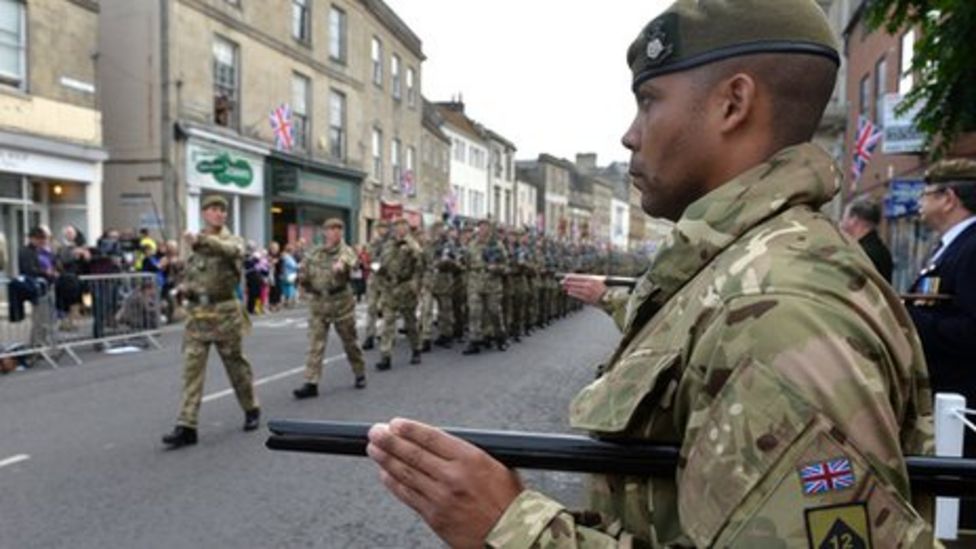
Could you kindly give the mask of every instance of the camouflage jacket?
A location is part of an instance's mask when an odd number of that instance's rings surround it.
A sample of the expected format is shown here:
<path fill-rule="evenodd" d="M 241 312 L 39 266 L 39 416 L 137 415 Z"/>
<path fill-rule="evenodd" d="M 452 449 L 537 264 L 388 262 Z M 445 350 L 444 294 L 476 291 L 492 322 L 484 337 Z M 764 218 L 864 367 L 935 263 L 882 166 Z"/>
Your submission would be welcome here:
<path fill-rule="evenodd" d="M 862 254 L 818 209 L 838 191 L 839 175 L 831 160 L 817 147 L 809 144 L 785 149 L 690 205 L 648 272 L 641 278 L 627 306 L 621 341 L 600 378 L 582 390 L 571 405 L 571 425 L 603 438 L 625 437 L 681 447 L 676 478 L 591 476 L 589 512 L 579 513 L 528 489 L 512 503 L 485 541 L 491 547 L 616 547 L 620 546 L 813 547 L 830 546 L 931 547 L 931 530 L 915 508 L 927 513 L 926 499 L 912 506 L 903 454 L 928 454 L 933 450 L 931 400 L 927 372 L 916 333 L 899 299 Z"/>
<path fill-rule="evenodd" d="M 301 286 L 312 296 L 310 307 L 313 314 L 329 316 L 333 320 L 354 313 L 355 299 L 349 287 L 350 272 L 359 262 L 355 251 L 345 243 L 340 243 L 331 249 L 320 245 L 306 255 L 299 269 L 299 279 Z M 343 270 L 337 274 L 332 267 L 338 262 L 344 266 Z"/>
<path fill-rule="evenodd" d="M 216 235 L 200 234 L 186 262 L 186 268 L 182 285 L 182 294 L 187 301 L 188 317 L 186 328 L 186 336 L 204 340 L 223 340 L 241 336 L 247 324 L 239 303 L 235 298 L 235 290 L 241 279 L 244 254 L 244 241 L 224 227 Z"/>
<path fill-rule="evenodd" d="M 423 274 L 424 260 L 422 247 L 410 236 L 406 236 L 402 240 L 392 236 L 384 244 L 380 258 L 380 270 L 378 274 L 384 288 L 396 292 L 410 290 L 413 294 L 418 291 L 418 285 Z"/>

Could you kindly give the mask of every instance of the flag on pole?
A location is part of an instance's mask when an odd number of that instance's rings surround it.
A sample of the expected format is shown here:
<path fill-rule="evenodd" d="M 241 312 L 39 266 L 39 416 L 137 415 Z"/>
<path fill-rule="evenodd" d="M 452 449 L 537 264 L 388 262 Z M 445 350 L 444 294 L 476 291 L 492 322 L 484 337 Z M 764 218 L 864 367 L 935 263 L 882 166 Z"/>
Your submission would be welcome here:
<path fill-rule="evenodd" d="M 283 151 L 288 151 L 292 149 L 294 142 L 294 130 L 291 120 L 291 109 L 285 102 L 278 107 L 272 110 L 270 114 L 270 121 L 275 137 L 276 149 Z"/>
<path fill-rule="evenodd" d="M 860 115 L 853 148 L 852 169 L 852 186 L 858 182 L 861 177 L 866 166 L 883 135 L 880 129 L 873 124 L 870 119 Z"/>
<path fill-rule="evenodd" d="M 400 181 L 402 193 L 407 196 L 414 196 L 416 193 L 414 178 L 412 170 L 404 170 L 401 174 L 401 181 Z"/>

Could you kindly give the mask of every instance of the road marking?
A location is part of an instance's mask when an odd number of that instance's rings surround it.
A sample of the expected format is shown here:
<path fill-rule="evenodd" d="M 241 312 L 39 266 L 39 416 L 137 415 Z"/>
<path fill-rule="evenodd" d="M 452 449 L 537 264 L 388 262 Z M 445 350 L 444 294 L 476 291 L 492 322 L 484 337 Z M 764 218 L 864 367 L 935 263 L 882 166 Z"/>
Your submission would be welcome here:
<path fill-rule="evenodd" d="M 15 464 L 20 462 L 25 461 L 30 459 L 30 455 L 24 454 L 19 454 L 0 461 L 0 468 Z"/>
<path fill-rule="evenodd" d="M 254 382 L 255 387 L 300 373 L 305 370 L 305 365 L 259 379 Z M 215 400 L 234 394 L 233 388 L 229 388 L 224 390 L 220 391 L 204 396 L 202 400 L 203 403 L 209 402 Z M 336 356 L 326 358 L 322 364 L 328 364 L 347 357 L 344 353 Z"/>

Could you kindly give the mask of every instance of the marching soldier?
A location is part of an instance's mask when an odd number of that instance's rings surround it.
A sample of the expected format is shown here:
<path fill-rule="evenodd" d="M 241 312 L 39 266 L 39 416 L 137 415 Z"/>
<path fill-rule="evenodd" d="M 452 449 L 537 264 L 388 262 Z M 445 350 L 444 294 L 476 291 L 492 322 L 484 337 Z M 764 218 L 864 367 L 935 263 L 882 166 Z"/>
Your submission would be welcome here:
<path fill-rule="evenodd" d="M 220 195 L 209 195 L 202 200 L 202 214 L 206 227 L 202 233 L 187 232 L 183 237 L 190 250 L 181 290 L 188 316 L 184 334 L 183 351 L 184 368 L 183 377 L 184 385 L 179 417 L 175 429 L 161 439 L 170 449 L 196 444 L 198 416 L 202 398 L 208 352 L 211 344 L 215 346 L 221 358 L 240 405 L 245 413 L 244 431 L 253 431 L 259 427 L 260 409 L 254 390 L 251 367 L 242 350 L 242 337 L 248 323 L 240 302 L 235 298 L 235 288 L 241 280 L 244 252 L 244 241 L 230 232 L 225 226 L 228 203 Z"/>
<path fill-rule="evenodd" d="M 367 307 L 366 338 L 362 346 L 362 350 L 370 350 L 374 348 L 375 343 L 377 318 L 381 310 L 381 281 L 376 277 L 375 268 L 367 282 Z M 379 262 L 383 247 L 387 239 L 389 230 L 389 221 L 380 219 L 375 226 L 375 234 L 367 247 L 372 264 L 376 266 Z"/>
<path fill-rule="evenodd" d="M 419 287 L 423 264 L 423 251 L 417 243 L 409 234 L 409 226 L 406 218 L 399 218 L 394 222 L 394 234 L 384 245 L 380 261 L 381 265 L 378 274 L 382 284 L 382 306 L 384 326 L 381 338 L 381 359 L 376 365 L 377 370 L 389 370 L 391 366 L 391 358 L 396 332 L 396 323 L 398 316 L 403 318 L 412 353 L 410 364 L 421 364 L 421 346 L 419 338 L 416 313 Z"/>
<path fill-rule="evenodd" d="M 507 349 L 501 315 L 501 297 L 502 293 L 501 276 L 507 257 L 504 247 L 498 242 L 493 233 L 490 221 L 480 220 L 478 224 L 478 238 L 468 246 L 469 276 L 468 285 L 469 331 L 469 343 L 462 353 L 468 355 L 480 353 L 482 347 L 488 347 L 489 343 L 483 331 L 485 322 L 489 322 L 498 350 Z"/>
<path fill-rule="evenodd" d="M 355 300 L 349 283 L 351 270 L 357 266 L 358 259 L 354 250 L 343 241 L 344 222 L 337 218 L 330 218 L 323 224 L 325 243 L 313 249 L 302 262 L 299 273 L 299 283 L 309 296 L 309 348 L 305 372 L 305 384 L 292 392 L 296 399 L 303 399 L 317 396 L 329 327 L 333 324 L 342 342 L 345 353 L 355 376 L 354 386 L 358 389 L 366 388 L 364 357 L 357 341 L 355 319 Z"/>
<path fill-rule="evenodd" d="M 468 297 L 467 299 L 469 266 L 468 247 L 471 241 L 473 231 L 470 226 L 465 226 L 459 233 L 455 230 L 454 238 L 457 248 L 459 270 L 454 279 L 454 290 L 452 294 L 454 305 L 454 317 L 456 321 L 454 325 L 454 338 L 459 341 L 464 339 L 465 328 L 467 327 L 469 315 L 468 310 Z"/>
<path fill-rule="evenodd" d="M 460 267 L 456 243 L 450 237 L 445 230 L 443 223 L 437 223 L 432 228 L 431 242 L 432 258 L 432 281 L 431 288 L 432 294 L 437 303 L 437 310 L 438 336 L 434 342 L 438 346 L 450 349 L 455 331 L 455 322 L 459 319 L 455 319 L 454 290 L 455 280 Z"/>
<path fill-rule="evenodd" d="M 525 230 L 517 229 L 510 233 L 511 274 L 512 298 L 512 314 L 509 329 L 509 334 L 515 342 L 521 342 L 521 338 L 525 334 L 528 312 L 528 305 L 529 287 L 528 282 L 529 258 L 527 250 L 522 241 L 525 237 Z"/>
<path fill-rule="evenodd" d="M 419 327 L 422 352 L 426 353 L 432 351 L 433 308 L 434 300 L 432 290 L 434 275 L 434 251 L 433 247 L 434 237 L 429 237 L 420 227 L 416 227 L 412 230 L 414 238 L 423 251 L 419 289 Z M 435 228 L 431 226 L 429 230 L 432 234 Z"/>

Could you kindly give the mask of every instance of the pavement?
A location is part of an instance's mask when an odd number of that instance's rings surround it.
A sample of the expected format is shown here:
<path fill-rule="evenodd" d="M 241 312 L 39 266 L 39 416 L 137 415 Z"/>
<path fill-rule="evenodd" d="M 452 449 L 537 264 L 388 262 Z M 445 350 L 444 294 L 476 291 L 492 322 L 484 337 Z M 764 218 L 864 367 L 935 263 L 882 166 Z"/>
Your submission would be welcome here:
<path fill-rule="evenodd" d="M 43 365 L 0 378 L 0 502 L 0 547 L 170 547 L 442 547 L 441 543 L 413 513 L 390 496 L 380 484 L 376 468 L 368 459 L 272 452 L 263 447 L 268 431 L 241 432 L 243 417 L 215 353 L 211 353 L 198 445 L 175 451 L 165 450 L 158 439 L 173 427 L 181 389 L 180 328 L 166 328 L 160 338 L 162 349 L 112 355 L 83 350 L 81 366 L 66 365 L 56 370 Z M 356 391 L 338 340 L 331 336 L 327 349 L 327 363 L 319 398 L 296 402 L 290 391 L 300 385 L 307 340 L 304 309 L 253 318 L 253 333 L 244 342 L 253 367 L 264 418 L 326 419 L 374 422 L 404 415 L 440 425 L 476 428 L 568 432 L 567 411 L 570 398 L 593 377 L 595 364 L 605 357 L 619 337 L 611 321 L 595 309 L 574 314 L 508 350 L 463 358 L 458 347 L 426 354 L 422 365 L 408 366 L 409 351 L 402 337 L 394 353 L 394 369 L 385 373 L 373 369 L 378 351 L 367 352 L 369 388 Z M 573 506 L 581 503 L 581 477 L 567 473 L 525 472 L 527 483 Z"/>

